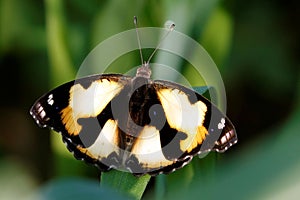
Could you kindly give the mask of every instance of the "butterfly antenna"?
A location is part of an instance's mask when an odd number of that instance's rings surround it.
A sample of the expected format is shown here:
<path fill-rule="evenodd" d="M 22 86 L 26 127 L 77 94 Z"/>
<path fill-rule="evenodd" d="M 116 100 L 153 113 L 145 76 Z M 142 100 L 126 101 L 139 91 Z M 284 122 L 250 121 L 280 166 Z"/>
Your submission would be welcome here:
<path fill-rule="evenodd" d="M 162 37 L 157 46 L 148 59 L 147 61 L 148 65 L 150 61 L 161 45 L 162 43 L 165 39 L 170 33 L 170 32 L 174 30 L 175 26 L 175 25 L 174 23 L 170 23 L 168 27 L 168 30 L 166 34 Z"/>
<path fill-rule="evenodd" d="M 141 44 L 138 31 L 137 21 L 137 17 L 135 15 L 134 18 L 134 23 L 137 37 L 138 45 L 140 53 L 141 63 L 142 65 L 144 63 L 143 58 L 141 46 Z"/>

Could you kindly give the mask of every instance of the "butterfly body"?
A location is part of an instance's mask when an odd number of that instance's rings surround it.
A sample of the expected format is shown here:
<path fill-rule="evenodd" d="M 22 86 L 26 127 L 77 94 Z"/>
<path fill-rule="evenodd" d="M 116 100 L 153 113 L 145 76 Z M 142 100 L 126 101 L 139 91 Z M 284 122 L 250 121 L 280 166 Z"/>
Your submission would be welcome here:
<path fill-rule="evenodd" d="M 151 73 L 149 65 L 145 63 L 138 69 L 135 77 L 116 74 L 103 74 L 90 76 L 66 83 L 49 92 L 36 101 L 30 111 L 37 124 L 43 127 L 49 127 L 60 133 L 69 150 L 74 153 L 76 158 L 98 166 L 103 172 L 113 168 L 128 171 L 136 175 L 148 174 L 153 175 L 171 172 L 186 165 L 195 155 L 212 150 L 222 152 L 235 143 L 237 139 L 234 127 L 227 117 L 205 98 L 191 89 L 172 82 L 150 79 Z"/>

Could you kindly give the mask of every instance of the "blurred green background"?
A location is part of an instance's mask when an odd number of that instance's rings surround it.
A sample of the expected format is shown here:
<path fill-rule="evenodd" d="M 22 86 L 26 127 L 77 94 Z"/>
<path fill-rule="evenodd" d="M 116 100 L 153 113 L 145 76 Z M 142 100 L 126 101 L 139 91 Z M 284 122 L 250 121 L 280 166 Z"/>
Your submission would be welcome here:
<path fill-rule="evenodd" d="M 227 114 L 236 126 L 239 142 L 224 154 L 220 155 L 212 153 L 203 159 L 195 158 L 191 164 L 172 174 L 151 179 L 143 196 L 146 199 L 173 199 L 259 199 L 297 199 L 300 195 L 300 133 L 300 58 L 299 1 L 258 1 L 226 0 L 196 1 L 162 0 L 145 1 L 91 0 L 87 1 L 73 0 L 47 0 L 43 1 L 31 0 L 22 1 L 12 0 L 0 0 L 0 44 L 1 84 L 0 177 L 0 199 L 17 199 L 21 197 L 52 199 L 79 199 L 85 196 L 96 199 L 113 198 L 127 198 L 117 192 L 115 188 L 98 187 L 100 173 L 94 168 L 74 159 L 64 146 L 58 134 L 43 129 L 39 129 L 29 115 L 29 109 L 35 100 L 50 89 L 74 78 L 81 63 L 90 51 L 100 42 L 117 33 L 133 28 L 133 15 L 138 16 L 140 27 L 163 27 L 165 21 L 172 20 L 176 23 L 176 30 L 188 35 L 203 45 L 218 66 L 226 87 L 227 101 Z M 139 54 L 113 62 L 112 72 L 124 72 L 123 66 L 136 66 L 139 62 Z M 181 70 L 187 76 L 193 76 L 188 70 Z"/>

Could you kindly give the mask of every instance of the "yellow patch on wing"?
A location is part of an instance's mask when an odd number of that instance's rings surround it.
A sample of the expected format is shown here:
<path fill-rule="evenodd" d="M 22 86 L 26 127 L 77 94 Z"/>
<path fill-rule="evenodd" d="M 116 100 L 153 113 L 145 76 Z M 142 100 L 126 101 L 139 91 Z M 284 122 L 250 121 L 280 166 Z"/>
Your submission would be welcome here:
<path fill-rule="evenodd" d="M 174 161 L 169 160 L 165 158 L 162 151 L 160 139 L 160 134 L 158 130 L 153 126 L 145 126 L 142 130 L 139 136 L 135 142 L 133 147 L 131 151 L 131 154 L 135 155 L 138 160 L 143 167 L 153 169 L 162 167 L 170 165 L 174 163 Z"/>
<path fill-rule="evenodd" d="M 167 89 L 159 89 L 157 93 L 164 110 L 166 117 L 170 127 L 187 134 L 187 138 L 185 140 L 181 140 L 180 143 L 181 150 L 189 152 L 197 146 L 197 145 L 202 143 L 205 137 L 208 132 L 203 124 L 207 110 L 207 106 L 202 101 L 198 101 L 193 104 L 191 104 L 189 100 L 187 95 L 183 92 L 177 89 L 171 89 L 165 88 Z"/>
<path fill-rule="evenodd" d="M 95 157 L 101 158 L 102 157 L 106 157 L 113 152 L 119 152 L 118 142 L 119 144 L 118 130 L 117 121 L 113 120 L 108 120 L 105 124 L 100 133 L 95 141 L 91 146 L 86 149 Z"/>
<path fill-rule="evenodd" d="M 117 122 L 113 120 L 108 120 L 105 124 L 99 135 L 93 144 L 89 147 L 85 148 L 81 146 L 78 145 L 76 148 L 84 154 L 96 160 L 107 157 L 113 152 L 118 152 L 118 141 L 119 141 L 117 129 Z"/>
<path fill-rule="evenodd" d="M 101 79 L 93 82 L 86 90 L 81 84 L 76 84 L 71 87 L 69 92 L 70 94 L 69 105 L 61 111 L 61 118 L 64 125 L 66 129 L 70 135 L 78 135 L 82 127 L 76 122 L 80 118 L 94 117 L 101 113 L 107 105 L 116 95 L 120 93 L 120 92 L 124 86 L 122 83 L 106 80 L 108 79 Z"/>

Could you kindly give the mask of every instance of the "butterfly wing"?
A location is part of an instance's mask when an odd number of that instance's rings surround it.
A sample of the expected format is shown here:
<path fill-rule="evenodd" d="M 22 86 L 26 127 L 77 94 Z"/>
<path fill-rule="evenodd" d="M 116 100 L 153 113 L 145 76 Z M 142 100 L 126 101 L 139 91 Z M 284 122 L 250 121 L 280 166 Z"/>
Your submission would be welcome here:
<path fill-rule="evenodd" d="M 85 147 L 91 145 L 97 138 L 106 123 L 107 123 L 106 132 L 112 132 L 115 128 L 114 124 L 106 122 L 113 118 L 109 106 L 109 104 L 112 99 L 119 94 L 124 87 L 131 79 L 131 77 L 117 74 L 107 74 L 103 75 L 95 75 L 75 80 L 64 84 L 47 93 L 36 101 L 30 110 L 30 113 L 40 127 L 48 127 L 62 134 L 63 140 L 66 143 L 69 150 L 74 153 L 74 156 L 78 159 L 84 160 L 90 163 L 97 165 L 100 169 L 105 170 L 109 169 L 109 166 L 104 165 L 98 160 L 101 160 L 101 153 L 97 153 L 98 158 L 86 151 Z"/>
<path fill-rule="evenodd" d="M 158 96 L 161 102 L 165 112 L 167 120 L 171 127 L 181 131 L 187 134 L 186 144 L 185 147 L 190 146 L 186 151 L 189 152 L 194 152 L 198 153 L 210 151 L 224 152 L 231 146 L 237 142 L 237 137 L 235 129 L 231 121 L 214 105 L 207 99 L 205 97 L 190 89 L 181 85 L 167 81 L 154 81 Z"/>
<path fill-rule="evenodd" d="M 223 152 L 237 142 L 237 138 L 234 126 L 226 116 L 214 105 L 204 97 L 193 90 L 172 82 L 155 80 L 141 90 L 143 91 L 148 90 L 147 94 L 152 95 L 145 95 L 144 104 L 144 108 L 142 118 L 147 119 L 148 123 L 142 129 L 131 151 L 131 165 L 126 166 L 136 175 L 147 174 L 156 175 L 162 173 L 169 173 L 184 166 L 190 162 L 195 155 L 211 151 Z"/>

